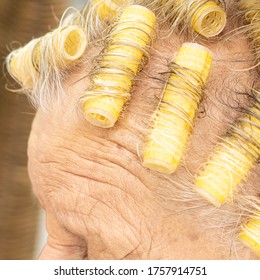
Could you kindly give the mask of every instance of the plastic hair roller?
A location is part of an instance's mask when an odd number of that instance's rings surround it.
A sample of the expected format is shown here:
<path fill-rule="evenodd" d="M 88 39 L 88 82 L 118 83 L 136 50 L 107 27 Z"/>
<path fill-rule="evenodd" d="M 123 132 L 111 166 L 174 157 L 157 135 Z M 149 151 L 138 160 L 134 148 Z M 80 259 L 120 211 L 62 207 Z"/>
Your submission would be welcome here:
<path fill-rule="evenodd" d="M 224 10 L 218 5 L 212 1 L 206 1 L 196 0 L 189 4 L 189 12 L 192 16 L 191 17 L 191 23 L 195 31 L 203 36 L 207 38 L 215 36 L 222 32 L 226 25 L 226 14 Z M 178 0 L 181 1 L 183 0 Z M 187 1 L 190 2 L 192 1 Z"/>
<path fill-rule="evenodd" d="M 126 1 L 122 0 L 94 0 L 92 4 L 95 8 L 96 12 L 101 20 L 107 21 L 108 22 L 110 21 L 117 16 L 117 14 L 118 10 L 121 5 L 125 4 Z"/>
<path fill-rule="evenodd" d="M 34 64 L 37 69 L 42 68 L 39 66 L 47 60 L 48 64 L 57 66 L 59 69 L 63 69 L 80 58 L 83 54 L 87 46 L 87 38 L 84 31 L 78 26 L 65 26 L 57 29 L 45 35 L 36 46 L 34 54 Z"/>
<path fill-rule="evenodd" d="M 41 72 L 51 67 L 55 66 L 61 70 L 67 67 L 72 62 L 80 58 L 83 54 L 87 45 L 87 39 L 83 30 L 77 26 L 69 26 L 65 27 L 59 28 L 51 32 L 40 38 L 32 40 L 25 46 L 10 53 L 10 54 L 7 58 L 7 68 L 12 77 L 27 90 L 31 90 L 33 88 L 39 77 Z"/>
<path fill-rule="evenodd" d="M 15 50 L 9 54 L 6 60 L 7 62 L 7 69 L 9 73 L 13 78 L 15 80 L 26 90 L 30 90 L 32 89 L 35 82 L 38 78 L 39 74 L 36 70 L 34 66 L 34 57 L 35 49 L 38 44 L 40 40 L 41 39 L 35 39 L 31 41 L 27 44 L 27 45 L 16 50 Z"/>
<path fill-rule="evenodd" d="M 260 213 L 258 213 L 249 220 L 246 224 L 242 226 L 242 229 L 240 233 L 239 238 L 242 243 L 249 248 L 256 254 L 259 256 L 260 256 Z"/>
<path fill-rule="evenodd" d="M 171 73 L 163 94 L 162 100 L 152 119 L 151 130 L 148 136 L 144 151 L 143 160 L 143 165 L 148 168 L 163 173 L 170 174 L 174 172 L 179 165 L 192 130 L 193 124 L 199 104 L 203 96 L 203 88 L 209 75 L 212 64 L 212 56 L 210 51 L 206 48 L 198 44 L 192 43 L 183 44 L 178 53 L 175 61 L 170 68 Z"/>
<path fill-rule="evenodd" d="M 260 73 L 260 2 L 257 0 L 239 0 L 240 7 L 243 11 L 245 20 L 246 20 L 247 26 L 247 32 L 251 40 L 252 47 L 253 47 L 255 51 L 257 67 L 258 73 Z"/>
<path fill-rule="evenodd" d="M 145 54 L 151 42 L 151 37 L 155 27 L 156 19 L 154 13 L 144 7 L 137 5 L 132 5 L 124 9 L 119 20 L 114 27 L 111 34 L 106 48 L 97 60 L 97 67 L 92 71 L 91 85 L 89 89 L 83 93 L 81 100 L 84 107 L 84 113 L 86 120 L 96 126 L 107 128 L 113 127 L 115 123 L 118 119 L 125 103 L 128 99 L 136 76 L 141 66 Z"/>
<path fill-rule="evenodd" d="M 170 28 L 170 33 L 175 32 L 177 28 L 181 31 L 187 30 L 192 32 L 194 31 L 207 38 L 215 36 L 222 32 L 226 25 L 226 13 L 217 0 L 155 0 L 151 1 L 145 0 L 140 0 L 140 2 L 144 2 L 147 6 L 152 8 L 158 16 L 159 20 L 163 23 L 168 22 L 167 27 Z"/>
<path fill-rule="evenodd" d="M 251 108 L 249 112 L 242 117 L 231 129 L 225 139 L 216 146 L 215 150 L 197 177 L 195 183 L 195 190 L 217 207 L 221 206 L 229 197 L 232 197 L 233 193 L 236 188 L 247 176 L 260 156 L 260 110 L 259 105 L 255 104 L 255 107 Z"/>

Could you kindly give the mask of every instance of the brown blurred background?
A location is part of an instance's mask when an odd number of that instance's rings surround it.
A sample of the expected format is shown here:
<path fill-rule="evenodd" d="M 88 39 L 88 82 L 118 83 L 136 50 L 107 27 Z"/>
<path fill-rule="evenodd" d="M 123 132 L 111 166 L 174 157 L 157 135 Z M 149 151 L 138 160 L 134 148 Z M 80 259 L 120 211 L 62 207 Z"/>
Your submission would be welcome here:
<path fill-rule="evenodd" d="M 23 94 L 17 94 L 6 90 L 6 85 L 14 88 L 15 85 L 10 78 L 6 77 L 6 69 L 2 66 L 0 79 L 0 259 L 32 259 L 35 255 L 36 242 L 39 229 L 39 209 L 32 193 L 29 179 L 27 173 L 27 156 L 26 152 L 28 136 L 30 131 L 31 124 L 35 113 L 29 104 L 26 98 Z M 58 23 L 55 16 L 59 18 L 65 9 L 71 5 L 78 7 L 87 1 L 57 0 L 43 0 L 39 1 L 27 0 L 0 0 L 0 42 L 1 64 L 4 65 L 4 59 L 10 50 L 11 42 L 17 41 L 23 45 L 34 37 L 37 37 L 56 27 Z"/>

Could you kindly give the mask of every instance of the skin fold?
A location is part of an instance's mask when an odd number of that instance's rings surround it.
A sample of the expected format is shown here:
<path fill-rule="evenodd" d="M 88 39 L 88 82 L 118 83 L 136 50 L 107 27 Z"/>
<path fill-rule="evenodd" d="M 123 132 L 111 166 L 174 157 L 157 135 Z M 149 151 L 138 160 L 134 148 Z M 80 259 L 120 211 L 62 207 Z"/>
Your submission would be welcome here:
<path fill-rule="evenodd" d="M 89 85 L 89 73 L 93 65 L 93 59 L 103 48 L 90 47 L 86 54 L 85 61 L 70 72 L 64 84 L 64 92 L 62 101 L 52 100 L 53 107 L 48 110 L 38 110 L 32 127 L 28 146 L 29 172 L 35 194 L 46 213 L 47 221 L 48 241 L 39 258 L 44 259 L 210 259 L 257 258 L 239 243 L 235 249 L 231 244 L 235 243 L 239 211 L 235 206 L 227 205 L 219 211 L 192 191 L 194 176 L 201 164 L 206 161 L 215 144 L 225 135 L 230 123 L 241 115 L 239 107 L 249 102 L 248 94 L 238 94 L 248 92 L 257 76 L 254 70 L 246 70 L 253 66 L 253 59 L 246 39 L 234 34 L 208 41 L 199 41 L 213 52 L 213 68 L 205 92 L 205 97 L 200 107 L 201 109 L 195 122 L 195 128 L 181 165 L 173 175 L 166 176 L 149 170 L 143 167 L 140 158 L 144 137 L 151 115 L 157 107 L 160 95 L 164 87 L 163 78 L 168 70 L 167 65 L 187 37 L 174 34 L 168 39 L 158 39 L 154 42 L 149 61 L 140 74 L 133 89 L 132 97 L 114 128 L 102 129 L 93 126 L 84 120 L 81 106 L 76 104 L 82 93 Z M 245 184 L 250 193 L 255 195 L 260 169 L 257 165 Z M 231 22 L 225 30 L 230 30 L 235 27 Z M 232 221 L 227 221 L 226 216 Z"/>

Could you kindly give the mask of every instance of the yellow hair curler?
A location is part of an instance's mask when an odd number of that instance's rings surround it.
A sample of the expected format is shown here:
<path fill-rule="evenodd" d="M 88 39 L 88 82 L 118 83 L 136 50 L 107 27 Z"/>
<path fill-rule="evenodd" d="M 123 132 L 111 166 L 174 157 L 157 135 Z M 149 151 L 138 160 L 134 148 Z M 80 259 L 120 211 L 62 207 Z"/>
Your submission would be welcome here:
<path fill-rule="evenodd" d="M 30 90 L 32 89 L 35 82 L 38 78 L 39 74 L 36 70 L 33 63 L 35 50 L 37 46 L 39 43 L 40 39 L 35 39 L 31 41 L 25 46 L 13 51 L 7 56 L 6 61 L 7 69 L 9 73 L 13 78 L 15 80 L 26 90 Z"/>
<path fill-rule="evenodd" d="M 122 0 L 93 0 L 92 3 L 93 7 L 94 7 L 96 12 L 101 20 L 103 20 L 107 22 L 109 22 L 114 19 L 117 15 L 120 6 L 124 5 L 126 1 Z"/>
<path fill-rule="evenodd" d="M 260 108 L 255 103 L 255 107 L 251 108 L 250 112 L 242 117 L 233 128 L 232 127 L 226 138 L 216 146 L 215 150 L 197 177 L 195 183 L 195 190 L 217 207 L 221 206 L 229 197 L 232 197 L 233 193 L 236 188 L 247 176 L 259 157 L 260 153 Z"/>
<path fill-rule="evenodd" d="M 113 127 L 115 123 L 118 119 L 125 103 L 129 97 L 134 80 L 141 66 L 144 56 L 151 41 L 151 37 L 155 27 L 156 19 L 154 14 L 148 9 L 142 6 L 136 5 L 132 5 L 124 9 L 119 20 L 113 29 L 106 49 L 102 52 L 100 57 L 97 61 L 97 66 L 92 73 L 92 80 L 90 88 L 84 93 L 81 99 L 84 107 L 84 113 L 86 120 L 96 126 L 106 128 Z"/>
<path fill-rule="evenodd" d="M 215 36 L 221 33 L 226 25 L 226 14 L 224 10 L 218 5 L 213 1 L 199 1 L 195 0 L 197 1 L 192 1 L 192 2 L 189 7 L 189 13 L 192 14 L 191 19 L 191 23 L 195 31 L 203 36 L 207 38 Z"/>
<path fill-rule="evenodd" d="M 87 39 L 83 30 L 77 26 L 69 26 L 58 28 L 42 37 L 31 41 L 25 46 L 10 53 L 10 54 L 7 58 L 7 67 L 10 75 L 27 90 L 32 90 L 35 84 L 38 80 L 41 74 L 49 73 L 49 69 L 56 67 L 61 70 L 69 66 L 73 62 L 82 56 L 87 46 Z"/>
<path fill-rule="evenodd" d="M 148 137 L 143 156 L 143 165 L 148 168 L 163 173 L 170 174 L 174 172 L 179 165 L 189 138 L 198 107 L 203 95 L 202 91 L 203 87 L 207 80 L 212 64 L 212 56 L 210 51 L 206 48 L 198 44 L 192 43 L 183 44 L 178 53 L 175 61 L 170 68 L 171 73 L 163 94 L 162 100 L 157 111 L 152 119 L 151 130 Z"/>
<path fill-rule="evenodd" d="M 139 3 L 142 3 L 153 10 L 158 17 L 158 20 L 163 24 L 167 22 L 167 27 L 170 28 L 170 34 L 178 29 L 182 31 L 186 30 L 191 33 L 195 32 L 207 38 L 215 36 L 221 33 L 225 27 L 227 22 L 225 10 L 222 7 L 217 0 L 155 0 L 151 1 L 147 0 L 140 0 Z"/>
<path fill-rule="evenodd" d="M 251 40 L 252 46 L 252 47 L 255 51 L 255 52 L 257 67 L 258 72 L 260 73 L 260 2 L 257 0 L 239 0 L 240 7 L 244 14 L 244 18 L 245 18 L 247 24 L 246 29 L 245 29 Z"/>
<path fill-rule="evenodd" d="M 33 61 L 36 68 L 40 71 L 42 67 L 39 65 L 44 65 L 46 61 L 48 65 L 56 66 L 60 69 L 64 69 L 77 60 L 83 55 L 85 50 L 87 46 L 87 38 L 84 32 L 81 27 L 74 25 L 76 26 L 71 26 L 61 27 L 43 36 L 35 48 L 34 57 Z"/>
<path fill-rule="evenodd" d="M 246 246 L 259 256 L 260 256 L 260 213 L 256 213 L 245 225 L 243 225 L 240 233 L 239 236 L 240 241 Z"/>

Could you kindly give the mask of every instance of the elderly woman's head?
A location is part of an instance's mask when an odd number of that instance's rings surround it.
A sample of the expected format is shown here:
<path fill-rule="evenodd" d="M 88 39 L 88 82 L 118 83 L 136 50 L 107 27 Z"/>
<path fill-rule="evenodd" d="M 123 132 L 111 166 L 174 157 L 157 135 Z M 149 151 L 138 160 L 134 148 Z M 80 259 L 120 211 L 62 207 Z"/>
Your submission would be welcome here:
<path fill-rule="evenodd" d="M 26 48 L 10 55 L 8 59 L 9 70 L 20 83 L 37 108 L 28 147 L 29 171 L 35 193 L 47 215 L 48 243 L 42 253 L 42 258 L 137 259 L 230 259 L 238 255 L 243 258 L 256 258 L 242 243 L 259 253 L 259 237 L 253 240 L 247 236 L 254 234 L 259 226 L 259 169 L 256 165 L 259 158 L 260 146 L 259 94 L 257 86 L 257 61 L 259 57 L 259 47 L 254 36 L 254 28 L 260 24 L 252 14 L 260 5 L 255 1 L 238 1 L 242 5 L 234 5 L 237 1 L 184 1 L 141 1 L 111 1 L 110 7 L 103 1 L 89 1 L 86 8 L 65 18 L 57 30 L 31 42 Z M 134 2 L 143 6 L 128 6 Z"/>

